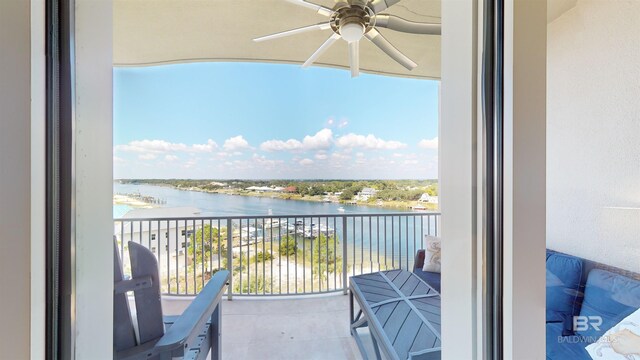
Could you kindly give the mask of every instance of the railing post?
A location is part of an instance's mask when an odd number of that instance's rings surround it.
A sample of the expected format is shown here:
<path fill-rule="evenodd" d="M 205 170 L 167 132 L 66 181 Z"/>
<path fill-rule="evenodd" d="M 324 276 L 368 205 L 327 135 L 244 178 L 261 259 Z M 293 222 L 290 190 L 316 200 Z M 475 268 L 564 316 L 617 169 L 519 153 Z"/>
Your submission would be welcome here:
<path fill-rule="evenodd" d="M 227 221 L 227 269 L 230 272 L 228 289 L 227 291 L 228 301 L 232 300 L 233 294 L 233 272 L 232 249 L 232 220 L 230 217 Z"/>
<path fill-rule="evenodd" d="M 348 258 L 347 253 L 348 249 L 347 244 L 347 218 L 343 216 L 342 219 L 343 223 L 342 225 L 343 229 L 342 234 L 343 232 L 342 247 L 343 256 L 342 265 L 342 270 L 343 294 L 347 296 L 348 290 L 347 284 L 348 280 L 347 267 L 347 262 Z"/>

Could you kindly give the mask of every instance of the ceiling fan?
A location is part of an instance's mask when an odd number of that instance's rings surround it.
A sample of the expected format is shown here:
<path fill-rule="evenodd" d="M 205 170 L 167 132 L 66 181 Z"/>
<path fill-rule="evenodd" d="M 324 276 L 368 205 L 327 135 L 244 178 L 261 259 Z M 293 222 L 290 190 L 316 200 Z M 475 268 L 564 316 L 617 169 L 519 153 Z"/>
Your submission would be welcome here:
<path fill-rule="evenodd" d="M 307 67 L 311 65 L 331 46 L 341 38 L 348 43 L 349 61 L 352 78 L 359 76 L 360 67 L 359 62 L 359 43 L 362 38 L 366 38 L 397 62 L 409 70 L 413 70 L 418 65 L 390 43 L 376 28 L 385 28 L 396 31 L 408 33 L 430 35 L 441 35 L 441 24 L 412 22 L 393 15 L 380 13 L 402 0 L 338 0 L 336 4 L 332 9 L 303 0 L 284 0 L 290 3 L 316 11 L 318 14 L 329 17 L 329 21 L 277 33 L 257 38 L 253 41 L 260 42 L 285 37 L 296 34 L 317 30 L 332 30 L 333 34 L 320 46 L 302 66 Z"/>

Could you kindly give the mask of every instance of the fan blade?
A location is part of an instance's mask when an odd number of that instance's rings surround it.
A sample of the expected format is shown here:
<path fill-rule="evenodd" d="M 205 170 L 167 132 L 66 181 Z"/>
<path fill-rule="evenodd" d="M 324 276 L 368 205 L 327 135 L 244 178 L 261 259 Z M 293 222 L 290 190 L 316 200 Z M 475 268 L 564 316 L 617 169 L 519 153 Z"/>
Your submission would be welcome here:
<path fill-rule="evenodd" d="M 332 12 L 334 11 L 330 9 L 323 6 L 322 6 L 308 2 L 304 0 L 284 0 L 292 4 L 308 8 L 317 12 L 318 14 L 326 16 L 331 16 Z"/>
<path fill-rule="evenodd" d="M 352 78 L 360 76 L 359 75 L 359 41 L 355 41 L 348 44 L 349 48 L 349 60 Z"/>
<path fill-rule="evenodd" d="M 389 56 L 409 70 L 412 70 L 417 67 L 416 63 L 406 56 L 396 48 L 380 33 L 374 28 L 365 34 L 366 37 Z"/>
<path fill-rule="evenodd" d="M 369 6 L 372 10 L 377 14 L 387 9 L 392 6 L 401 1 L 402 0 L 372 0 Z"/>
<path fill-rule="evenodd" d="M 312 25 L 294 29 L 281 32 L 265 36 L 259 37 L 252 40 L 256 42 L 260 42 L 274 39 L 288 36 L 292 35 L 311 31 L 316 30 L 327 30 L 331 28 L 330 23 L 320 23 L 318 24 Z"/>
<path fill-rule="evenodd" d="M 340 35 L 334 33 L 327 41 L 320 46 L 302 66 L 307 67 L 313 64 L 325 51 L 339 39 L 340 39 Z"/>
<path fill-rule="evenodd" d="M 380 14 L 376 16 L 376 26 L 400 32 L 417 34 L 430 35 L 441 35 L 441 24 L 412 22 L 396 16 L 385 14 Z"/>

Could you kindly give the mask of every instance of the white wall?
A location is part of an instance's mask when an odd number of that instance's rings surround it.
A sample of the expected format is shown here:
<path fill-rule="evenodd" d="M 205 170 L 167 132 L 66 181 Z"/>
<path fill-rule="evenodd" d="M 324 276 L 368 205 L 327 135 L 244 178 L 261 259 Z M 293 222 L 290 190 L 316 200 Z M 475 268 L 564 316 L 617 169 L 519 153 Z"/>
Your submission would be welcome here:
<path fill-rule="evenodd" d="M 24 359 L 30 357 L 30 210 L 31 163 L 30 158 L 31 117 L 30 108 L 30 5 L 28 1 L 16 0 L 1 0 L 0 5 L 0 228 L 0 287 L 2 293 L 0 300 L 0 357 L 8 359 Z"/>
<path fill-rule="evenodd" d="M 640 209 L 613 209 L 617 207 L 640 208 L 640 0 L 625 1 L 579 0 L 576 7 L 561 16 L 548 26 L 548 63 L 547 126 L 548 148 L 547 243 L 549 248 L 631 270 L 640 273 Z"/>

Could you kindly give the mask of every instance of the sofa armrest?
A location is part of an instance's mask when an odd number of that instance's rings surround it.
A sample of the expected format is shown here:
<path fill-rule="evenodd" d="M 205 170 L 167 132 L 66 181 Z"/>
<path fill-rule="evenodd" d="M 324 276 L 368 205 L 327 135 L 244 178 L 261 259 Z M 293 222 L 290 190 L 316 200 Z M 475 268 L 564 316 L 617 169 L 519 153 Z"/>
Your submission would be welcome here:
<path fill-rule="evenodd" d="M 425 255 L 425 250 L 423 249 L 420 250 L 419 249 L 415 257 L 414 265 L 414 269 L 422 269 L 424 265 Z"/>

